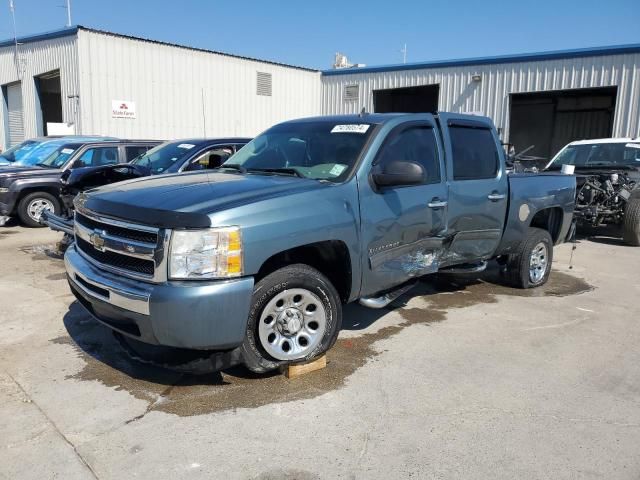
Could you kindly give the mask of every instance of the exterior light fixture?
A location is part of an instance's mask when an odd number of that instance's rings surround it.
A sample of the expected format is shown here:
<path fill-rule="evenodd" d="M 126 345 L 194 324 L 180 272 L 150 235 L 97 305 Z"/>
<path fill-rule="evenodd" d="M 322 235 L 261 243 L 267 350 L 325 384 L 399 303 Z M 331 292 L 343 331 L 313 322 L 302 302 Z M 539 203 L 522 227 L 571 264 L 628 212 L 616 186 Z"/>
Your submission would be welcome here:
<path fill-rule="evenodd" d="M 472 81 L 477 82 L 481 82 L 482 80 L 482 75 L 477 73 L 472 75 Z"/>

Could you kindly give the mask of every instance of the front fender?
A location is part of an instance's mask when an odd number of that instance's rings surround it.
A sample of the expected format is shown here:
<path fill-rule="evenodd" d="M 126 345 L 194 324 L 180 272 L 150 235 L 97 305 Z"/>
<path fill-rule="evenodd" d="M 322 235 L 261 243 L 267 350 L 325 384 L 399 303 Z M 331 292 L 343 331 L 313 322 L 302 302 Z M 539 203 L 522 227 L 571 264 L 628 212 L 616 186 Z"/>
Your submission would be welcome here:
<path fill-rule="evenodd" d="M 212 225 L 225 226 L 238 225 L 242 228 L 244 272 L 248 275 L 254 275 L 258 273 L 262 265 L 272 256 L 290 249 L 319 242 L 337 240 L 342 241 L 347 247 L 351 259 L 352 277 L 351 292 L 360 291 L 361 271 L 361 253 L 359 233 L 359 207 L 357 189 L 354 180 L 340 185 L 328 185 L 324 188 L 263 200 L 215 213 L 210 216 Z"/>
<path fill-rule="evenodd" d="M 15 180 L 9 187 L 9 191 L 17 193 L 21 193 L 26 190 L 36 190 L 51 191 L 58 195 L 61 187 L 59 176 L 54 177 L 40 178 L 27 178 Z"/>

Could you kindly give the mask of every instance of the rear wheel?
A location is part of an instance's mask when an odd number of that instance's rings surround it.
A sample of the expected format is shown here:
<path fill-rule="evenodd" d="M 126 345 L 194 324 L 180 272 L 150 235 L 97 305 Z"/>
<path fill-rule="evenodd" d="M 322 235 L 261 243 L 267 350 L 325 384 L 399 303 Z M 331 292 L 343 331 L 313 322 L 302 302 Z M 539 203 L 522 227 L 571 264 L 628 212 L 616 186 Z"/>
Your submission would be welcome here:
<path fill-rule="evenodd" d="M 546 283 L 549 277 L 551 271 L 553 256 L 553 242 L 549 233 L 545 230 L 531 227 L 528 231 L 525 237 L 519 247 L 517 253 L 508 256 L 506 271 L 507 277 L 510 283 L 515 287 L 524 289 L 537 287 Z"/>
<path fill-rule="evenodd" d="M 46 192 L 33 192 L 23 197 L 18 204 L 17 212 L 23 224 L 29 227 L 43 227 L 39 222 L 42 212 L 46 210 L 58 215 L 60 214 L 60 204 L 56 197 Z"/>
<path fill-rule="evenodd" d="M 306 265 L 296 264 L 279 269 L 258 282 L 255 287 L 244 342 L 240 348 L 245 365 L 252 371 L 260 373 L 275 369 L 282 365 L 310 360 L 321 355 L 334 345 L 340 330 L 342 316 L 340 298 L 330 281 L 320 272 Z"/>
<path fill-rule="evenodd" d="M 627 204 L 625 211 L 623 229 L 623 239 L 625 243 L 635 246 L 640 246 L 640 198 L 636 197 L 630 199 Z"/>

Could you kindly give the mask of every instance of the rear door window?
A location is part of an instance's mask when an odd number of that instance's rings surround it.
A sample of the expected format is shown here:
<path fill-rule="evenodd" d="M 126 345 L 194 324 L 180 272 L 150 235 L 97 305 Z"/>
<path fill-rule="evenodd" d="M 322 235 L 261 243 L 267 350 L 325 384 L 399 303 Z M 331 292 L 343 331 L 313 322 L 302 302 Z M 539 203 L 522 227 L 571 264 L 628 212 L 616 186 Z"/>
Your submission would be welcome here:
<path fill-rule="evenodd" d="M 475 128 L 455 126 L 449 127 L 453 156 L 453 174 L 454 180 L 463 180 L 488 179 L 496 177 L 499 165 L 499 154 L 491 130 L 483 128 Z"/>
<path fill-rule="evenodd" d="M 118 147 L 97 147 L 86 150 L 80 157 L 76 167 L 86 167 L 93 166 L 91 167 L 109 165 L 118 163 Z"/>

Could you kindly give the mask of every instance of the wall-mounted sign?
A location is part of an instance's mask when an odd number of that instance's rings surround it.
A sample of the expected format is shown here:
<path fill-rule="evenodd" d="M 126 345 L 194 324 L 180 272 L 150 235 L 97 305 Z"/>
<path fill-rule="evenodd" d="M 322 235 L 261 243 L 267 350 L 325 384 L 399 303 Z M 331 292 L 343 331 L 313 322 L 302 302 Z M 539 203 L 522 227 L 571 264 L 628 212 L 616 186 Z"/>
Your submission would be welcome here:
<path fill-rule="evenodd" d="M 72 123 L 65 123 L 47 122 L 46 126 L 47 128 L 47 135 L 75 135 L 75 125 Z"/>
<path fill-rule="evenodd" d="M 119 100 L 112 100 L 112 118 L 127 118 L 136 119 L 136 106 L 135 102 L 131 101 Z"/>

